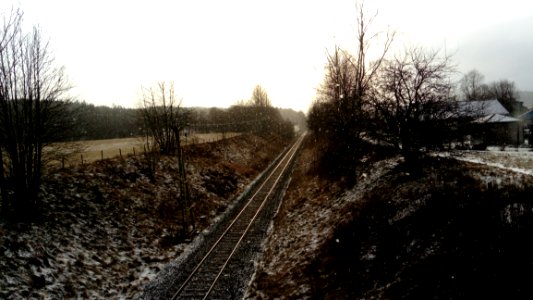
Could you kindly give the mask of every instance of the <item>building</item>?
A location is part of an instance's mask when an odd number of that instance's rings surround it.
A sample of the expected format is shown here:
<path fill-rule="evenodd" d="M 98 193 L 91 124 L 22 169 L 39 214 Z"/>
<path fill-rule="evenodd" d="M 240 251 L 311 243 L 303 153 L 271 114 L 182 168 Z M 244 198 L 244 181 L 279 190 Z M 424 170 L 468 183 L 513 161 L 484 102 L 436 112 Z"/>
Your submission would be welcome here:
<path fill-rule="evenodd" d="M 527 112 L 517 117 L 522 120 L 524 128 L 524 135 L 525 141 L 529 144 L 527 145 L 532 145 L 533 143 L 533 110 L 531 110 Z"/>
<path fill-rule="evenodd" d="M 485 100 L 481 101 L 464 101 L 458 102 L 459 116 L 474 120 L 469 123 L 469 129 L 470 141 L 474 147 L 478 147 L 482 148 L 487 146 L 498 145 L 498 146 L 513 145 L 517 146 L 524 143 L 524 127 L 521 119 L 512 117 L 505 107 L 497 100 Z"/>

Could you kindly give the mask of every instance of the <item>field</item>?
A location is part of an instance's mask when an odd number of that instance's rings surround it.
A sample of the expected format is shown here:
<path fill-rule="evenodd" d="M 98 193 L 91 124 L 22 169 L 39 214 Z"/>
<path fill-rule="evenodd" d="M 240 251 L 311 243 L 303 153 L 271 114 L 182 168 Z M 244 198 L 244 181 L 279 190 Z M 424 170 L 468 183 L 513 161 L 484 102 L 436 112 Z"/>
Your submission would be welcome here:
<path fill-rule="evenodd" d="M 120 156 L 135 155 L 144 152 L 144 147 L 146 140 L 141 137 L 130 138 L 99 140 L 93 140 L 76 142 L 62 143 L 57 143 L 47 147 L 46 152 L 48 155 L 48 159 L 51 165 L 61 165 L 68 166 L 94 162 L 99 160 L 112 158 Z M 239 135 L 239 133 L 207 133 L 203 134 L 194 134 L 183 138 L 184 145 L 196 144 L 212 142 L 227 138 L 233 137 Z"/>

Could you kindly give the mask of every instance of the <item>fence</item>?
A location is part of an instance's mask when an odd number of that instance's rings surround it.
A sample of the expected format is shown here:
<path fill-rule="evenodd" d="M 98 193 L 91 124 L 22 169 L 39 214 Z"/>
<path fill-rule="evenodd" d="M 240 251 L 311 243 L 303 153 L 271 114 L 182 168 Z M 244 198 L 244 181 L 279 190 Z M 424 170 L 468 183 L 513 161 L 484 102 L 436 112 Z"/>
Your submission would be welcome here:
<path fill-rule="evenodd" d="M 141 138 L 126 138 L 122 139 L 100 140 L 68 143 L 59 143 L 51 146 L 47 151 L 52 158 L 49 160 L 51 165 L 65 167 L 75 165 L 91 163 L 96 161 L 118 157 L 125 157 L 131 155 L 136 155 L 146 152 L 145 143 Z M 182 145 L 189 145 L 214 142 L 240 135 L 240 133 L 211 133 L 207 134 L 195 134 L 182 137 Z"/>

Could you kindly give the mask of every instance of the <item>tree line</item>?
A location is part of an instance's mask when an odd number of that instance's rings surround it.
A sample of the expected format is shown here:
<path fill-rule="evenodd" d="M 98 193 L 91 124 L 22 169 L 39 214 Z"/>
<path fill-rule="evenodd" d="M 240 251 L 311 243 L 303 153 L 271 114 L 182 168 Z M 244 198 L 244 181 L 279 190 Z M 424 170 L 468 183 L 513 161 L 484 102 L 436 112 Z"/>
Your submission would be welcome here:
<path fill-rule="evenodd" d="M 143 128 L 143 124 L 139 117 L 139 109 L 130 108 L 126 108 L 119 106 L 107 107 L 109 106 L 97 106 L 83 102 L 69 102 L 66 105 L 70 113 L 72 126 L 69 131 L 69 136 L 64 140 L 92 140 L 118 138 L 135 137 L 142 136 Z"/>
<path fill-rule="evenodd" d="M 249 100 L 240 102 L 226 109 L 216 108 L 211 108 L 207 110 L 198 111 L 191 116 L 191 121 L 194 126 L 191 126 L 191 130 L 199 132 L 251 132 L 259 134 L 273 133 L 290 138 L 294 133 L 294 125 L 305 126 L 305 115 L 301 112 L 296 112 L 290 109 L 280 109 L 272 106 L 267 93 L 259 84 L 253 90 L 252 96 Z"/>
<path fill-rule="evenodd" d="M 459 82 L 459 89 L 457 97 L 468 101 L 497 99 L 513 116 L 517 116 L 527 111 L 527 109 L 519 99 L 519 92 L 516 87 L 514 82 L 507 79 L 503 79 L 486 84 L 484 81 L 484 75 L 475 69 L 473 69 L 464 75 Z"/>
<path fill-rule="evenodd" d="M 259 109 L 250 102 L 245 101 L 226 108 L 181 107 L 184 125 L 192 132 L 202 133 L 219 132 L 260 132 L 261 122 L 268 124 L 278 124 L 269 128 L 280 133 L 292 126 L 297 125 L 303 130 L 306 125 L 306 115 L 302 112 L 297 112 L 291 109 L 275 108 L 271 107 Z M 68 119 L 62 121 L 66 125 L 62 130 L 63 134 L 51 137 L 51 141 L 75 141 L 138 137 L 142 136 L 147 132 L 143 118 L 143 112 L 141 108 L 126 108 L 119 106 L 99 106 L 85 102 L 67 101 L 61 105 L 67 112 Z"/>
<path fill-rule="evenodd" d="M 443 148 L 446 144 L 462 138 L 468 131 L 472 121 L 480 116 L 481 111 L 466 111 L 460 106 L 461 101 L 497 99 L 515 116 L 525 110 L 517 98 L 517 92 L 513 82 L 503 80 L 486 85 L 481 74 L 475 70 L 465 75 L 457 85 L 453 79 L 457 72 L 451 57 L 443 51 L 426 49 L 416 46 L 408 46 L 393 56 L 388 53 L 394 40 L 395 32 L 387 31 L 379 33 L 371 32 L 372 18 L 366 18 L 363 5 L 357 5 L 357 32 L 355 39 L 358 46 L 355 53 L 336 47 L 332 52 L 328 53 L 324 79 L 308 115 L 308 126 L 320 146 L 319 152 L 320 172 L 354 180 L 359 159 L 366 153 L 365 147 L 370 143 L 377 143 L 388 146 L 395 151 L 402 154 L 408 164 L 414 167 L 427 149 Z M 366 58 L 371 46 L 379 46 L 377 59 L 370 61 Z"/>
<path fill-rule="evenodd" d="M 39 191 L 46 161 L 44 148 L 54 142 L 144 136 L 147 144 L 146 162 L 150 171 L 154 169 L 159 155 L 177 155 L 180 167 L 180 183 L 182 196 L 187 194 L 184 160 L 181 154 L 180 137 L 194 127 L 200 131 L 212 131 L 219 132 L 232 131 L 265 134 L 275 133 L 289 137 L 293 135 L 293 123 L 282 118 L 278 109 L 272 107 L 266 91 L 258 85 L 254 90 L 251 99 L 225 110 L 211 109 L 206 114 L 193 109 L 183 109 L 179 100 L 175 98 L 173 85 L 162 82 L 154 87 L 143 89 L 142 106 L 136 109 L 100 106 L 74 101 L 68 95 L 70 86 L 63 67 L 57 65 L 51 51 L 38 26 L 26 29 L 22 10 L 13 10 L 2 15 L 0 27 L 0 194 L 1 202 L 0 213 L 16 220 L 31 220 L 38 216 L 41 202 Z"/>
<path fill-rule="evenodd" d="M 294 134 L 293 124 L 287 120 L 283 120 L 279 111 L 272 106 L 265 90 L 259 85 L 255 87 L 251 99 L 233 106 L 226 110 L 214 108 L 210 109 L 207 114 L 195 113 L 190 110 L 182 108 L 181 103 L 175 96 L 173 83 L 160 82 L 154 87 L 143 89 L 142 98 L 142 105 L 140 112 L 146 139 L 145 147 L 149 150 L 144 156 L 150 180 L 155 180 L 155 172 L 161 154 L 176 155 L 178 162 L 178 176 L 177 181 L 179 185 L 178 195 L 174 195 L 177 204 L 181 211 L 183 228 L 195 228 L 195 219 L 185 165 L 186 159 L 182 151 L 181 142 L 182 137 L 191 131 L 220 132 L 224 133 L 229 131 L 240 132 L 251 132 L 263 135 L 275 134 L 288 138 L 292 138 Z"/>
<path fill-rule="evenodd" d="M 249 132 L 259 134 L 276 134 L 290 138 L 294 133 L 294 126 L 300 124 L 305 124 L 305 115 L 301 112 L 296 112 L 290 109 L 281 109 L 273 107 L 270 102 L 267 92 L 258 84 L 254 89 L 251 99 L 244 101 L 240 101 L 228 108 L 185 108 L 181 106 L 181 102 L 174 100 L 169 102 L 169 97 L 161 98 L 157 101 L 151 93 L 149 97 L 144 94 L 143 107 L 138 109 L 143 117 L 143 128 L 149 128 L 159 120 L 165 119 L 160 116 L 147 119 L 147 112 L 151 111 L 155 115 L 158 113 L 164 115 L 164 111 L 171 115 L 173 109 L 179 121 L 173 121 L 173 123 L 179 122 L 181 127 L 180 131 L 182 135 L 192 133 L 209 133 L 213 132 L 220 133 L 234 132 L 243 133 Z M 160 94 L 162 94 L 164 89 L 161 85 L 166 83 L 159 83 Z M 283 113 L 287 117 L 282 117 Z M 161 127 L 160 124 L 155 127 Z M 153 131 L 152 128 L 147 131 Z"/>

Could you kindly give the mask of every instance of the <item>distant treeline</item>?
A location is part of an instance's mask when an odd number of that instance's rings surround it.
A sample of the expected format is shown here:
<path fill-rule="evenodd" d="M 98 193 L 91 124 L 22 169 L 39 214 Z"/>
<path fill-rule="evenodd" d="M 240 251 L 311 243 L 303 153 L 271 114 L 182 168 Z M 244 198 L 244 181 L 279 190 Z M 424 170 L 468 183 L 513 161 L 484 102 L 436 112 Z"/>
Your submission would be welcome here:
<path fill-rule="evenodd" d="M 236 105 L 229 108 L 182 108 L 189 125 L 189 130 L 199 132 L 244 132 L 251 131 L 262 132 L 268 129 L 280 133 L 295 125 L 302 129 L 306 127 L 306 118 L 302 111 L 298 112 L 291 109 L 265 108 L 258 109 L 257 107 L 242 105 Z M 140 108 L 126 108 L 118 106 L 111 107 L 105 106 L 97 106 L 83 102 L 73 102 L 67 104 L 68 109 L 66 134 L 61 135 L 62 139 L 71 141 L 122 138 L 140 136 L 144 135 L 143 123 L 140 117 Z"/>
<path fill-rule="evenodd" d="M 142 135 L 143 129 L 142 122 L 138 117 L 139 112 L 138 109 L 125 108 L 118 106 L 111 107 L 103 106 L 97 106 L 83 102 L 74 102 L 68 104 L 72 125 L 68 136 L 73 140 L 92 140 L 101 139 L 122 138 Z"/>
<path fill-rule="evenodd" d="M 281 133 L 287 130 L 291 131 L 295 125 L 302 129 L 306 127 L 306 119 L 303 112 L 297 112 L 291 109 L 282 109 L 270 107 L 262 107 L 250 105 L 234 105 L 227 109 L 215 108 L 189 108 L 190 129 L 199 132 L 244 132 L 248 131 L 263 132 L 269 131 Z"/>

